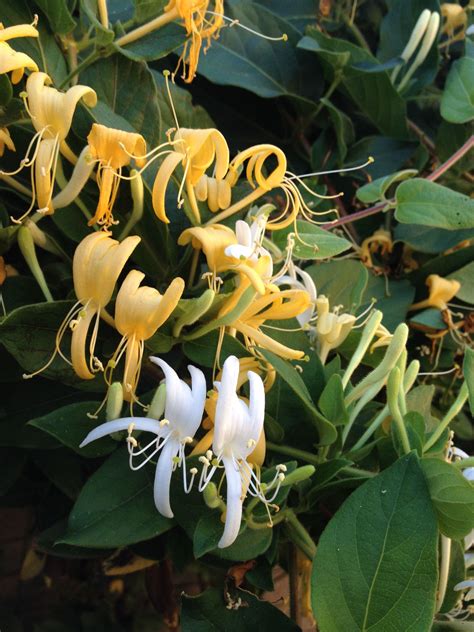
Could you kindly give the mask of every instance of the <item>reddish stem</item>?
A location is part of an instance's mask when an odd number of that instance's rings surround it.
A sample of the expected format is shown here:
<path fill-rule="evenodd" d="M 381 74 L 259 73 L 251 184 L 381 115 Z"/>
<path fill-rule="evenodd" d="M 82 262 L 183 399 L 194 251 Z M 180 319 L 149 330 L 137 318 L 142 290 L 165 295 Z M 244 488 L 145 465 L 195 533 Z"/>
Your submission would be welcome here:
<path fill-rule="evenodd" d="M 429 175 L 425 178 L 430 181 L 435 181 L 448 170 L 466 154 L 474 145 L 474 135 L 472 135 L 452 156 Z M 376 205 L 341 218 L 334 222 L 323 225 L 324 229 L 329 230 L 341 225 L 357 221 L 364 218 L 374 215 L 386 208 L 388 205 L 385 201 Z"/>

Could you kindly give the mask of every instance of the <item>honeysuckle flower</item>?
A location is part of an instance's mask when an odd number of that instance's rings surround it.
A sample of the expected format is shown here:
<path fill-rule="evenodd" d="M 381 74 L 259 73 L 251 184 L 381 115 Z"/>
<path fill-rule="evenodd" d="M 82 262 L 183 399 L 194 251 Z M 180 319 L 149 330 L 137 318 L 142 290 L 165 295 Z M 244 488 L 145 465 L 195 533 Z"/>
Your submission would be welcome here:
<path fill-rule="evenodd" d="M 279 230 L 294 224 L 296 237 L 298 237 L 296 219 L 300 215 L 310 222 L 317 223 L 314 216 L 330 214 L 335 210 L 318 212 L 313 211 L 305 201 L 297 185 L 301 186 L 312 196 L 317 198 L 330 199 L 341 197 L 341 193 L 329 196 L 320 195 L 311 189 L 304 183 L 303 178 L 322 174 L 306 174 L 299 176 L 287 170 L 287 159 L 285 153 L 275 145 L 267 144 L 261 144 L 250 147 L 240 153 L 229 163 L 229 169 L 226 179 L 231 187 L 235 186 L 242 170 L 243 164 L 247 162 L 245 173 L 246 179 L 253 190 L 248 194 L 212 218 L 207 224 L 210 225 L 223 220 L 251 204 L 264 195 L 275 189 L 281 189 L 285 197 L 285 206 L 278 216 L 269 220 L 266 226 L 267 230 Z M 349 170 L 359 169 L 373 162 L 371 156 L 365 164 Z M 273 166 L 269 167 L 268 162 Z"/>
<path fill-rule="evenodd" d="M 238 359 L 239 363 L 239 372 L 236 389 L 238 392 L 248 380 L 248 373 L 250 371 L 264 377 L 264 389 L 267 393 L 272 386 L 276 377 L 276 373 L 273 367 L 267 363 L 266 364 L 257 358 L 251 356 Z M 199 441 L 193 449 L 191 456 L 205 454 L 212 444 L 214 436 L 214 428 L 216 409 L 218 394 L 217 388 L 208 392 L 205 404 L 205 411 L 207 415 L 202 422 L 202 426 L 207 432 Z M 263 428 L 259 440 L 247 459 L 250 464 L 259 467 L 263 465 L 266 449 L 265 434 Z M 222 379 L 222 370 L 220 370 L 216 377 L 216 382 L 220 383 Z"/>
<path fill-rule="evenodd" d="M 2 157 L 5 151 L 5 147 L 11 151 L 15 151 L 15 146 L 13 141 L 7 128 L 0 128 L 0 157 Z"/>
<path fill-rule="evenodd" d="M 0 74 L 11 73 L 11 80 L 13 84 L 17 84 L 22 78 L 26 69 L 33 71 L 38 71 L 38 66 L 29 56 L 24 53 L 15 51 L 6 41 L 21 37 L 38 37 L 39 33 L 35 27 L 36 23 L 36 18 L 33 24 L 14 25 L 6 28 L 0 22 Z"/>
<path fill-rule="evenodd" d="M 87 86 L 78 85 L 71 87 L 65 94 L 50 86 L 52 80 L 48 75 L 42 72 L 34 72 L 29 76 L 26 86 L 27 108 L 36 132 L 22 161 L 19 168 L 12 175 L 24 167 L 32 167 L 32 187 L 33 197 L 30 207 L 24 215 L 17 221 L 21 221 L 32 209 L 36 201 L 40 211 L 46 214 L 54 212 L 52 200 L 56 168 L 60 150 L 71 127 L 73 115 L 78 104 L 81 100 L 91 108 L 97 103 L 97 96 L 94 90 Z"/>
<path fill-rule="evenodd" d="M 243 335 L 246 347 L 254 354 L 259 347 L 266 349 L 285 359 L 300 359 L 304 356 L 304 352 L 290 348 L 275 340 L 261 330 L 267 320 L 283 320 L 296 317 L 306 311 L 312 303 L 309 293 L 305 290 L 280 290 L 276 285 L 267 285 L 265 295 L 259 296 L 228 326 L 231 331 L 239 333 Z M 229 312 L 229 306 L 225 302 L 219 313 L 219 317 Z M 235 307 L 233 296 L 228 301 Z"/>
<path fill-rule="evenodd" d="M 312 304 L 302 313 L 296 316 L 297 319 L 302 328 L 308 327 L 314 315 L 314 312 L 316 308 L 317 290 L 312 278 L 308 273 L 297 266 L 290 260 L 287 271 L 288 273 L 278 277 L 274 282 L 277 286 L 287 285 L 294 289 L 304 290 L 308 293 Z"/>
<path fill-rule="evenodd" d="M 258 293 L 265 294 L 265 283 L 270 280 L 272 272 L 272 259 L 270 253 L 253 241 L 257 236 L 257 227 L 254 227 L 254 232 L 252 237 L 252 229 L 245 222 L 238 220 L 235 232 L 227 226 L 215 224 L 211 226 L 190 228 L 183 231 L 178 240 L 178 244 L 183 245 L 191 244 L 195 249 L 201 249 L 204 253 L 215 286 L 218 273 L 231 270 L 240 276 L 241 292 L 252 284 Z M 244 277 L 249 281 L 246 285 L 243 281 Z"/>
<path fill-rule="evenodd" d="M 215 458 L 210 451 L 200 459 L 204 466 L 201 475 L 199 489 L 203 490 L 210 481 L 220 464 L 224 466 L 227 486 L 225 526 L 223 534 L 218 544 L 219 549 L 230 546 L 238 536 L 242 517 L 242 506 L 246 493 L 257 497 L 268 506 L 276 496 L 281 482 L 284 478 L 282 465 L 277 470 L 277 474 L 265 491 L 276 488 L 271 499 L 265 497 L 259 475 L 254 472 L 248 460 L 250 455 L 254 450 L 262 433 L 265 409 L 265 394 L 263 382 L 257 374 L 251 371 L 248 372 L 250 395 L 248 404 L 238 397 L 237 390 L 240 368 L 238 359 L 234 356 L 229 356 L 224 363 L 221 381 L 217 384 L 218 394 L 215 415 L 214 434 L 212 448 Z"/>
<path fill-rule="evenodd" d="M 316 299 L 317 318 L 316 329 L 316 333 L 318 345 L 318 354 L 323 364 L 325 363 L 330 351 L 336 348 L 342 344 L 353 328 L 357 320 L 355 316 L 346 313 L 340 314 L 337 311 L 329 312 L 329 300 L 323 295 Z"/>
<path fill-rule="evenodd" d="M 185 448 L 192 440 L 201 422 L 206 394 L 205 377 L 201 370 L 191 365 L 187 366 L 191 377 L 191 388 L 184 380 L 180 379 L 174 370 L 164 361 L 158 358 L 149 358 L 162 369 L 165 375 L 166 392 L 164 408 L 164 418 L 160 420 L 144 417 L 129 417 L 107 422 L 99 426 L 89 433 L 79 447 L 82 447 L 100 438 L 118 431 L 128 430 L 127 442 L 130 458 L 130 466 L 132 470 L 138 470 L 160 453 L 156 467 L 154 483 L 154 499 L 157 510 L 165 517 L 172 518 L 173 514 L 170 503 L 170 484 L 172 473 L 177 467 L 183 467 L 183 477 L 185 492 L 190 492 L 197 469 L 191 469 L 191 480 L 188 486 L 185 458 Z M 137 450 L 138 442 L 133 436 L 134 430 L 149 432 L 155 435 L 151 442 Z M 146 455 L 139 465 L 133 465 L 134 458 Z"/>
<path fill-rule="evenodd" d="M 114 223 L 112 212 L 113 207 L 118 190 L 123 167 L 129 166 L 133 158 L 138 167 L 145 166 L 146 142 L 142 135 L 112 128 L 94 123 L 88 136 L 88 143 L 91 159 L 98 162 L 97 181 L 99 188 L 99 200 L 94 217 L 89 221 L 89 225 L 99 224 L 106 227 Z"/>
<path fill-rule="evenodd" d="M 117 295 L 115 306 L 115 327 L 123 337 L 106 369 L 106 377 L 111 384 L 113 371 L 123 354 L 125 354 L 125 365 L 123 377 L 123 386 L 124 398 L 128 401 L 133 400 L 138 383 L 144 350 L 144 342 L 153 336 L 168 318 L 176 307 L 185 287 L 184 280 L 178 277 L 173 280 L 163 295 L 157 290 L 151 287 L 140 285 L 145 275 L 137 270 L 131 270 L 123 282 Z M 111 375 L 107 374 L 108 368 Z"/>
<path fill-rule="evenodd" d="M 393 243 L 390 232 L 384 229 L 379 229 L 363 241 L 360 248 L 360 256 L 361 260 L 367 267 L 375 270 L 376 271 L 382 271 L 382 269 L 374 265 L 371 254 L 378 253 L 382 256 L 389 254 L 393 251 Z"/>
<path fill-rule="evenodd" d="M 229 164 L 229 150 L 224 136 L 215 128 L 199 129 L 178 128 L 170 142 L 173 146 L 174 150 L 170 152 L 163 161 L 157 173 L 153 187 L 152 196 L 153 207 L 158 218 L 164 222 L 169 223 L 165 208 L 165 195 L 169 181 L 176 168 L 181 164 L 184 170 L 178 194 L 178 207 L 183 205 L 182 192 L 185 185 L 190 206 L 196 221 L 200 223 L 200 214 L 195 192 L 195 188 L 208 168 L 214 163 L 214 178 L 218 181 L 223 180 L 226 175 Z"/>
<path fill-rule="evenodd" d="M 410 310 L 415 310 L 429 308 L 436 308 L 442 311 L 448 309 L 448 302 L 456 295 L 462 285 L 456 280 L 452 280 L 446 279 L 436 274 L 432 274 L 427 277 L 425 283 L 429 289 L 429 297 L 421 301 L 411 305 Z"/>
<path fill-rule="evenodd" d="M 78 300 L 67 314 L 56 335 L 56 348 L 50 360 L 41 368 L 32 374 L 23 376 L 28 379 L 50 366 L 57 353 L 72 366 L 77 375 L 83 379 L 93 379 L 96 372 L 104 369 L 102 363 L 95 355 L 95 347 L 101 315 L 106 318 L 104 310 L 111 299 L 118 278 L 131 254 L 141 239 L 137 236 L 128 237 L 120 243 L 104 232 L 95 232 L 82 240 L 76 249 L 73 260 L 73 277 L 75 292 Z M 71 362 L 66 358 L 60 348 L 62 339 L 68 328 L 72 328 L 71 353 Z M 87 341 L 90 327 L 94 320 L 93 330 L 88 346 Z"/>
<path fill-rule="evenodd" d="M 448 3 L 443 3 L 441 6 L 441 15 L 443 19 L 443 23 L 441 32 L 447 35 L 448 40 L 441 45 L 447 46 L 456 41 L 464 39 L 468 20 L 466 9 L 458 4 Z"/>

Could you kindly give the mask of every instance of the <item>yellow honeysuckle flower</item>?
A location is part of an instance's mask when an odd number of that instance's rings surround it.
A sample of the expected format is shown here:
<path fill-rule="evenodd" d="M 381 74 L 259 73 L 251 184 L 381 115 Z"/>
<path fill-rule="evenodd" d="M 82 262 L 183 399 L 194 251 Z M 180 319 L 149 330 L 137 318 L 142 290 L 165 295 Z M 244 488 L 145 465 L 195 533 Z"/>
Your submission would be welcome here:
<path fill-rule="evenodd" d="M 205 129 L 197 129 L 179 128 L 170 143 L 174 148 L 163 161 L 156 175 L 152 195 L 153 207 L 158 218 L 164 222 L 169 223 L 165 208 L 165 197 L 167 186 L 172 175 L 180 163 L 183 167 L 184 171 L 178 194 L 178 206 L 182 206 L 184 202 L 181 196 L 184 185 L 196 221 L 200 223 L 200 215 L 196 197 L 195 188 L 208 168 L 214 163 L 214 176 L 217 182 L 223 180 L 227 172 L 229 164 L 229 150 L 224 136 L 217 130 L 213 128 Z M 199 190 L 202 197 L 202 185 Z M 221 200 L 225 203 L 228 198 Z"/>
<path fill-rule="evenodd" d="M 15 151 L 15 146 L 13 141 L 7 128 L 0 128 L 0 157 L 4 155 L 5 147 L 11 151 Z"/>
<path fill-rule="evenodd" d="M 316 329 L 318 345 L 318 354 L 323 364 L 325 363 L 329 352 L 342 344 L 353 328 L 357 320 L 355 316 L 346 313 L 340 314 L 329 311 L 329 301 L 323 294 L 316 299 L 317 318 Z"/>
<path fill-rule="evenodd" d="M 193 247 L 204 252 L 212 277 L 215 286 L 218 272 L 231 271 L 239 273 L 239 296 L 252 284 L 261 295 L 265 293 L 265 284 L 270 280 L 273 267 L 270 253 L 253 242 L 251 227 L 245 222 L 238 220 L 235 232 L 227 226 L 217 224 L 205 227 L 195 227 L 187 229 L 181 234 L 177 244 L 184 245 L 191 243 Z M 255 239 L 260 239 L 260 235 L 256 235 Z"/>
<path fill-rule="evenodd" d="M 71 87 L 68 91 L 63 93 L 50 86 L 52 80 L 48 75 L 42 72 L 34 72 L 29 76 L 26 86 L 26 105 L 36 132 L 18 169 L 8 175 L 13 175 L 25 167 L 32 167 L 32 187 L 33 195 L 30 207 L 22 217 L 14 221 L 19 222 L 31 211 L 36 201 L 41 213 L 50 214 L 54 212 L 52 201 L 56 168 L 60 150 L 70 129 L 74 113 L 78 103 L 82 100 L 90 107 L 94 106 L 97 101 L 97 96 L 94 90 L 87 86 L 78 85 Z"/>
<path fill-rule="evenodd" d="M 303 178 L 319 174 L 306 174 L 298 176 L 287 170 L 287 159 L 285 153 L 275 145 L 267 144 L 261 144 L 250 147 L 241 152 L 230 162 L 226 180 L 231 187 L 235 186 L 242 170 L 243 163 L 247 162 L 245 170 L 246 178 L 253 190 L 241 199 L 216 215 L 206 224 L 210 225 L 223 220 L 251 204 L 264 195 L 277 188 L 282 189 L 285 197 L 285 206 L 278 217 L 269 220 L 266 226 L 268 230 L 279 230 L 294 224 L 296 237 L 298 237 L 296 219 L 300 213 L 308 222 L 317 223 L 313 217 L 320 215 L 324 215 L 331 211 L 316 212 L 310 209 L 298 188 L 297 183 L 301 186 L 311 195 L 318 198 L 331 199 L 343 195 L 323 196 L 313 191 L 303 182 Z M 366 164 L 370 164 L 374 160 L 370 157 Z M 274 165 L 270 168 L 266 165 L 267 161 Z"/>
<path fill-rule="evenodd" d="M 107 232 L 99 231 L 85 237 L 76 248 L 73 260 L 73 278 L 75 292 L 78 300 L 66 316 L 57 333 L 55 350 L 49 361 L 40 369 L 29 375 L 24 375 L 25 378 L 30 378 L 46 369 L 58 354 L 71 365 L 78 376 L 83 379 L 92 379 L 97 371 L 103 370 L 102 362 L 95 356 L 95 348 L 101 316 L 113 325 L 113 320 L 105 311 L 105 307 L 110 301 L 118 278 L 131 254 L 141 240 L 139 236 L 126 237 L 121 243 L 111 238 Z M 62 338 L 69 327 L 72 331 L 71 350 L 71 362 L 66 358 L 60 348 Z M 88 360 L 86 352 L 86 345 L 91 324 L 94 319 L 94 324 L 88 347 Z"/>
<path fill-rule="evenodd" d="M 107 367 L 111 371 L 106 377 L 107 381 L 111 384 L 113 370 L 125 352 L 125 365 L 123 377 L 123 392 L 125 400 L 130 401 L 134 399 L 140 373 L 144 350 L 144 342 L 153 336 L 175 309 L 182 295 L 185 285 L 183 279 L 178 277 L 173 280 L 163 295 L 157 290 L 151 287 L 140 285 L 145 275 L 137 270 L 131 270 L 118 291 L 115 307 L 115 327 L 122 335 L 122 339 Z"/>
<path fill-rule="evenodd" d="M 94 217 L 87 223 L 90 225 L 99 224 L 107 227 L 113 223 L 112 209 L 117 194 L 123 167 L 130 165 L 133 157 L 138 168 L 145 165 L 146 142 L 142 135 L 111 128 L 94 123 L 88 137 L 88 143 L 92 159 L 98 162 L 97 180 L 100 191 L 99 201 Z"/>
<path fill-rule="evenodd" d="M 293 318 L 302 313 L 311 305 L 311 298 L 308 292 L 304 290 L 280 290 L 277 286 L 269 284 L 266 288 L 266 295 L 257 297 L 240 315 L 235 321 L 229 324 L 229 329 L 242 334 L 247 348 L 252 351 L 259 347 L 266 349 L 285 359 L 300 359 L 304 356 L 304 352 L 290 348 L 280 343 L 261 331 L 261 327 L 265 325 L 266 320 L 284 320 Z M 224 304 L 219 313 L 219 317 L 229 312 L 228 306 Z M 230 301 L 234 302 L 232 296 Z"/>
<path fill-rule="evenodd" d="M 452 280 L 446 279 L 436 274 L 432 274 L 427 277 L 425 283 L 429 289 L 429 297 L 412 305 L 409 309 L 414 310 L 422 309 L 431 307 L 436 308 L 442 311 L 448 309 L 447 303 L 456 295 L 462 285 L 456 280 Z"/>
<path fill-rule="evenodd" d="M 369 268 L 380 269 L 374 265 L 371 254 L 378 253 L 382 256 L 389 254 L 393 251 L 393 241 L 390 232 L 384 229 L 379 229 L 363 241 L 360 248 L 360 257 L 362 262 Z"/>
<path fill-rule="evenodd" d="M 20 25 L 16 25 L 5 28 L 0 22 L 0 74 L 11 72 L 11 80 L 13 84 L 17 84 L 22 78 L 26 69 L 33 71 L 38 71 L 38 66 L 29 56 L 24 53 L 15 51 L 7 42 L 7 40 L 22 37 L 38 37 L 39 33 L 34 26 L 36 22 L 31 25 L 26 24 Z"/>
<path fill-rule="evenodd" d="M 465 37 L 465 32 L 468 22 L 468 18 L 466 9 L 459 5 L 451 3 L 443 3 L 441 6 L 441 14 L 444 20 L 441 32 L 447 35 L 448 40 L 444 45 L 448 45 L 456 41 L 461 40 Z"/>
<path fill-rule="evenodd" d="M 219 31 L 223 24 L 224 0 L 215 0 L 213 4 L 214 8 L 212 12 L 208 12 L 210 0 L 171 0 L 163 11 L 168 12 L 177 12 L 178 16 L 183 20 L 188 38 L 184 45 L 183 51 L 180 57 L 178 66 L 182 62 L 184 67 L 187 63 L 188 68 L 183 67 L 183 73 L 182 78 L 188 83 L 192 82 L 196 74 L 202 42 L 207 41 L 205 51 L 209 48 L 212 39 L 218 37 Z"/>

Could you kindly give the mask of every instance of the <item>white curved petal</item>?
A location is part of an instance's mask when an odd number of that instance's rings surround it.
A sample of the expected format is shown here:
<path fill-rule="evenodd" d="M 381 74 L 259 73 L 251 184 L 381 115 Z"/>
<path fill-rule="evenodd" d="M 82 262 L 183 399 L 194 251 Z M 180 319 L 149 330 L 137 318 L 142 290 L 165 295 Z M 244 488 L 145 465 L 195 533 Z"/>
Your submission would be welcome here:
<path fill-rule="evenodd" d="M 253 253 L 253 248 L 239 244 L 234 244 L 226 247 L 224 251 L 225 255 L 229 257 L 237 259 L 242 259 L 240 258 L 246 259 L 250 257 Z"/>
<path fill-rule="evenodd" d="M 235 225 L 235 232 L 237 239 L 239 245 L 244 246 L 251 249 L 253 245 L 252 234 L 250 226 L 246 222 L 242 220 L 238 220 Z"/>
<path fill-rule="evenodd" d="M 190 388 L 179 378 L 177 374 L 171 366 L 163 360 L 157 357 L 150 357 L 150 360 L 161 368 L 165 374 L 166 388 L 165 417 L 173 424 L 179 423 L 184 402 L 186 402 L 190 395 Z"/>
<path fill-rule="evenodd" d="M 226 443 L 233 434 L 233 414 L 237 399 L 236 392 L 240 367 L 238 359 L 234 356 L 229 356 L 224 363 L 218 394 L 215 417 L 213 445 L 213 449 L 217 454 L 221 453 Z"/>
<path fill-rule="evenodd" d="M 89 433 L 79 446 L 81 448 L 94 441 L 105 436 L 118 431 L 127 430 L 130 424 L 134 424 L 134 429 L 153 433 L 157 435 L 161 434 L 161 429 L 156 420 L 147 418 L 135 417 L 128 417 L 107 422 L 97 427 Z"/>
<path fill-rule="evenodd" d="M 242 484 L 240 472 L 235 469 L 232 459 L 228 458 L 223 458 L 226 476 L 227 491 L 226 506 L 226 516 L 224 532 L 218 544 L 218 548 L 224 548 L 229 546 L 234 542 L 238 535 L 240 529 L 242 514 L 242 502 L 241 498 L 242 492 Z"/>
<path fill-rule="evenodd" d="M 204 410 L 204 406 L 207 392 L 206 382 L 205 377 L 202 371 L 192 365 L 188 365 L 188 369 L 191 376 L 191 382 L 192 386 L 191 391 L 191 404 L 186 423 L 186 431 L 188 436 L 194 436 L 201 422 Z"/>
<path fill-rule="evenodd" d="M 265 394 L 263 381 L 259 375 L 252 371 L 247 372 L 250 388 L 249 409 L 248 407 L 251 425 L 250 433 L 252 434 L 249 437 L 257 441 L 260 436 L 264 421 L 265 409 Z"/>
<path fill-rule="evenodd" d="M 156 467 L 154 483 L 154 500 L 157 510 L 165 517 L 170 518 L 174 517 L 170 504 L 170 484 L 173 468 L 173 457 L 177 456 L 179 449 L 179 442 L 174 439 L 169 439 L 162 449 Z"/>
<path fill-rule="evenodd" d="M 304 289 L 306 289 L 310 296 L 312 302 L 317 299 L 317 290 L 314 282 L 311 276 L 306 271 L 296 267 L 296 271 L 302 280 L 304 285 Z"/>

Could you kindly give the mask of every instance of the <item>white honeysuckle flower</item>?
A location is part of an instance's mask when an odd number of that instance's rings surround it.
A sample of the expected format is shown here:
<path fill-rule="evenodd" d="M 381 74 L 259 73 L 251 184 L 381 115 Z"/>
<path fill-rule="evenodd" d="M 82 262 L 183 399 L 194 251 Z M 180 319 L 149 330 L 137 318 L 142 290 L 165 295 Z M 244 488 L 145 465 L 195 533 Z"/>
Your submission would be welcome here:
<path fill-rule="evenodd" d="M 149 358 L 162 369 L 165 375 L 166 393 L 164 405 L 164 418 L 160 420 L 143 417 L 129 417 L 107 422 L 99 426 L 89 433 L 79 447 L 82 447 L 97 439 L 118 431 L 128 430 L 127 440 L 130 457 L 130 466 L 132 470 L 138 470 L 151 460 L 154 456 L 161 452 L 157 463 L 154 484 L 154 500 L 159 513 L 168 518 L 172 518 L 173 514 L 170 504 L 170 484 L 172 472 L 178 467 L 183 467 L 183 483 L 186 494 L 190 491 L 197 469 L 191 469 L 191 480 L 188 485 L 186 473 L 185 454 L 185 445 L 191 442 L 201 422 L 206 394 L 206 384 L 204 375 L 200 369 L 190 365 L 188 367 L 192 383 L 191 387 L 177 376 L 175 371 L 164 361 L 155 357 Z M 134 430 L 153 433 L 157 436 L 143 448 L 135 450 L 138 445 L 137 441 L 132 435 Z M 146 454 L 143 461 L 136 467 L 133 463 L 133 458 Z"/>
<path fill-rule="evenodd" d="M 469 601 L 474 600 L 474 579 L 468 579 L 458 583 L 454 586 L 453 590 L 458 591 L 463 591 L 467 590 L 467 592 L 462 599 L 465 601 Z"/>
<path fill-rule="evenodd" d="M 249 260 L 255 262 L 262 256 L 268 256 L 268 268 L 265 272 L 265 277 L 271 278 L 273 271 L 273 266 L 271 254 L 261 245 L 265 231 L 267 220 L 266 214 L 258 214 L 250 225 L 246 222 L 242 220 L 238 220 L 235 225 L 235 233 L 238 243 L 227 246 L 224 252 L 226 256 L 241 260 Z"/>
<path fill-rule="evenodd" d="M 237 537 L 240 529 L 242 514 L 242 504 L 247 492 L 263 501 L 267 506 L 275 497 L 284 478 L 283 466 L 277 467 L 277 473 L 273 481 L 266 487 L 266 491 L 277 486 L 270 500 L 265 498 L 259 476 L 254 473 L 247 460 L 257 444 L 263 428 L 265 401 L 264 385 L 259 375 L 251 371 L 247 372 L 250 388 L 249 404 L 247 405 L 236 393 L 239 374 L 239 360 L 234 356 L 229 356 L 224 363 L 221 381 L 215 383 L 218 393 L 214 426 L 213 451 L 216 456 L 212 459 L 212 452 L 208 451 L 205 457 L 200 457 L 200 461 L 204 464 L 199 485 L 200 491 L 204 490 L 218 467 L 223 463 L 227 483 L 226 514 L 224 532 L 218 544 L 221 549 L 231 545 Z"/>
<path fill-rule="evenodd" d="M 277 286 L 284 285 L 288 285 L 293 289 L 306 290 L 310 296 L 311 302 L 311 306 L 301 314 L 296 316 L 299 323 L 303 328 L 307 327 L 313 318 L 315 311 L 317 295 L 317 290 L 314 282 L 312 278 L 308 273 L 297 266 L 290 260 L 288 267 L 287 273 L 275 279 L 274 282 Z"/>

